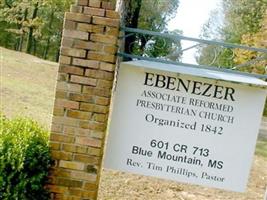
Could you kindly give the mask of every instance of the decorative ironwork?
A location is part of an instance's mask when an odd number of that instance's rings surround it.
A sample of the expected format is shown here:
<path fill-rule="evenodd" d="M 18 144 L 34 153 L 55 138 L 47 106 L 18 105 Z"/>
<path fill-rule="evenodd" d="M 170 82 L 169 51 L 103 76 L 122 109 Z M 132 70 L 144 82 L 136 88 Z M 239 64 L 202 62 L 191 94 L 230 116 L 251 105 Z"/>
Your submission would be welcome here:
<path fill-rule="evenodd" d="M 244 75 L 251 76 L 263 79 L 267 79 L 266 70 L 267 66 L 262 66 L 264 74 L 248 73 L 250 72 L 249 68 L 251 68 L 257 64 L 266 64 L 267 56 L 267 49 L 253 47 L 236 44 L 222 42 L 218 41 L 201 39 L 196 38 L 188 37 L 178 34 L 162 33 L 151 31 L 139 29 L 124 27 L 120 27 L 124 34 L 120 39 L 131 37 L 130 42 L 127 48 L 124 52 L 118 52 L 119 56 L 130 59 L 140 59 L 158 62 L 180 65 L 214 70 L 221 71 L 228 73 L 242 74 Z M 199 65 L 191 63 L 185 63 L 181 62 L 181 57 L 184 52 L 197 48 L 199 49 L 204 47 L 211 47 L 213 55 L 210 55 L 210 62 L 204 65 Z M 251 52 L 257 56 L 249 60 L 242 63 L 235 64 L 234 59 L 236 50 L 239 50 Z M 225 62 L 230 64 L 227 66 L 220 66 L 218 59 L 222 53 L 227 53 L 227 57 L 225 58 Z M 194 44 L 186 48 L 182 49 L 181 41 L 189 41 Z M 239 71 L 239 70 L 245 68 L 246 70 Z"/>

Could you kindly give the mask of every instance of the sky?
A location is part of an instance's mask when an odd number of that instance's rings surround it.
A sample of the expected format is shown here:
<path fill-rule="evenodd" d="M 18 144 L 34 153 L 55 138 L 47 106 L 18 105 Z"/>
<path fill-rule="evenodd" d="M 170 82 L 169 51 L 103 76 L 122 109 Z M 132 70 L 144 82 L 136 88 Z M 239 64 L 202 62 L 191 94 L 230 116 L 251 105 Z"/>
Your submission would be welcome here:
<path fill-rule="evenodd" d="M 210 12 L 218 6 L 219 6 L 221 0 L 180 0 L 180 4 L 175 18 L 170 21 L 168 26 L 169 30 L 171 30 L 178 29 L 183 31 L 183 35 L 186 36 L 198 38 L 200 34 L 202 25 L 208 20 Z M 191 50 L 184 53 L 182 61 L 185 63 L 189 63 L 196 64 L 194 57 L 195 52 L 196 48 Z M 186 42 L 182 42 L 183 49 L 184 48 L 194 45 L 196 43 Z"/>

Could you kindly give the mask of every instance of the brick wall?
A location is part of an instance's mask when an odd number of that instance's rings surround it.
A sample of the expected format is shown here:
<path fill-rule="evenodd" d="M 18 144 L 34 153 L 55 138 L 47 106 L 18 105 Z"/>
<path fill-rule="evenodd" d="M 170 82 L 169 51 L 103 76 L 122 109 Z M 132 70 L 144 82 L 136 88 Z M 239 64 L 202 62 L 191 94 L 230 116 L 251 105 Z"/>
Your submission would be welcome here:
<path fill-rule="evenodd" d="M 100 176 L 104 142 L 110 103 L 111 91 L 113 84 L 117 46 L 117 40 L 119 32 L 119 17 L 118 13 L 114 11 L 114 5 L 110 3 L 97 0 L 79 0 L 71 8 L 71 12 L 65 13 L 65 19 L 61 49 L 60 62 L 56 92 L 51 132 L 50 143 L 52 154 L 55 164 L 51 170 L 50 181 L 48 187 L 52 193 L 52 199 L 73 200 L 91 200 L 96 199 Z"/>

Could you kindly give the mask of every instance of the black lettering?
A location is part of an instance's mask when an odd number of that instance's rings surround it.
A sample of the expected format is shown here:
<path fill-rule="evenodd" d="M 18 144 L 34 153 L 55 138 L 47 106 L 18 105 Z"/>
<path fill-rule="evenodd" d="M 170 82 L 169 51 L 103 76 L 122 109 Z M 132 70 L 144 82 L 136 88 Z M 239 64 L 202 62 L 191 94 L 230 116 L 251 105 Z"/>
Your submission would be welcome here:
<path fill-rule="evenodd" d="M 204 85 L 208 85 L 208 87 L 203 91 L 202 95 L 208 97 L 212 96 L 210 95 L 212 94 L 207 94 L 207 93 L 210 89 L 212 86 L 212 84 L 204 83 Z"/>
<path fill-rule="evenodd" d="M 233 96 L 234 92 L 235 94 L 235 90 L 232 88 L 226 87 L 226 90 L 224 99 L 227 100 L 228 100 L 228 95 L 230 97 L 232 101 L 236 101 L 235 100 Z"/>
<path fill-rule="evenodd" d="M 145 81 L 144 85 L 151 86 L 153 86 L 153 80 L 154 74 L 150 73 L 147 73 L 146 71 Z M 150 83 L 149 85 L 148 81 L 152 81 L 151 85 Z M 148 77 L 151 76 L 152 75 L 152 77 Z"/>
<path fill-rule="evenodd" d="M 221 95 L 222 96 L 218 96 L 218 94 L 222 94 L 224 88 L 225 87 L 221 86 L 215 85 L 214 97 L 213 95 L 213 97 L 218 99 L 222 99 L 224 97 Z M 219 90 L 220 89 L 222 90 Z"/>
<path fill-rule="evenodd" d="M 224 168 L 223 167 L 223 161 L 211 160 L 209 160 L 208 165 L 208 167 L 220 169 Z"/>
<path fill-rule="evenodd" d="M 164 75 L 158 75 L 157 73 L 156 78 L 156 80 L 155 87 L 162 88 L 164 88 L 166 84 L 165 82 L 166 78 Z"/>
<path fill-rule="evenodd" d="M 176 79 L 177 78 L 171 77 L 167 77 L 167 84 L 166 89 L 173 90 L 175 90 L 175 86 L 174 86 Z M 173 86 L 171 89 L 170 86 Z"/>
<path fill-rule="evenodd" d="M 177 91 L 180 91 L 180 85 L 182 85 L 185 91 L 188 92 L 190 86 L 190 82 L 192 81 L 188 80 L 187 81 L 187 87 L 185 84 L 182 79 L 178 79 L 178 84 Z"/>
<path fill-rule="evenodd" d="M 201 90 L 200 92 L 202 84 L 203 83 L 196 81 L 194 81 L 193 84 L 192 94 L 200 95 L 201 94 Z M 196 90 L 200 91 L 197 93 L 196 94 L 197 91 Z"/>

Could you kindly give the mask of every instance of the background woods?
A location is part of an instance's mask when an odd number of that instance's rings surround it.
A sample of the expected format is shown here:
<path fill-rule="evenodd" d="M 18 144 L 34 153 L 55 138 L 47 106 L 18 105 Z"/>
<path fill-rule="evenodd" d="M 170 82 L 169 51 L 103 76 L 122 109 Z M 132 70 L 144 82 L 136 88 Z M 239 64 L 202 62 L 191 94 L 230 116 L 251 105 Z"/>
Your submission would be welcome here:
<path fill-rule="evenodd" d="M 0 45 L 7 48 L 25 52 L 47 59 L 57 61 L 58 59 L 59 49 L 62 31 L 62 25 L 64 17 L 64 12 L 69 9 L 69 8 L 73 0 L 1 0 L 0 9 Z"/>
<path fill-rule="evenodd" d="M 202 31 L 201 38 L 218 40 L 230 43 L 240 44 L 262 48 L 267 48 L 266 40 L 267 6 L 267 0 L 224 0 L 217 9 L 212 12 L 209 19 L 203 27 Z M 230 49 L 226 49 L 216 46 L 203 46 L 199 48 L 199 53 L 197 56 L 198 64 L 210 64 L 215 66 L 232 68 L 235 64 L 241 64 L 261 56 L 264 56 L 260 53 L 237 49 L 234 50 Z M 243 71 L 264 74 L 266 65 L 266 54 L 265 58 L 258 62 L 247 67 L 239 68 Z"/>
<path fill-rule="evenodd" d="M 176 14 L 177 10 L 179 6 L 179 0 L 154 0 L 152 4 L 150 0 L 117 0 L 117 6 L 121 14 L 122 25 L 126 27 L 143 29 L 148 30 L 165 33 L 177 34 L 181 34 L 183 32 L 179 30 L 169 31 L 168 28 L 168 23 Z M 159 37 L 139 35 L 129 35 L 125 40 L 124 49 L 125 53 L 153 57 L 157 57 L 164 58 L 168 60 L 179 61 L 182 55 L 180 51 L 181 49 L 181 45 L 180 41 L 173 40 L 169 39 L 164 39 Z"/>
<path fill-rule="evenodd" d="M 42 58 L 54 61 L 58 61 L 59 50 L 62 34 L 62 25 L 64 17 L 64 12 L 68 11 L 74 0 L 1 0 L 0 9 L 0 29 L 2 30 L 0 34 L 0 46 L 7 48 L 25 52 Z M 175 16 L 179 4 L 179 0 L 155 0 L 152 5 L 150 0 L 122 0 L 117 2 L 122 16 L 122 24 L 128 27 L 135 28 L 139 28 L 161 32 L 168 32 L 167 27 L 167 22 Z M 135 35 L 127 38 L 125 42 L 125 49 L 126 53 L 130 52 L 140 55 L 159 57 L 166 57 L 171 60 L 179 60 L 182 55 L 178 52 L 181 48 L 180 42 L 163 39 L 156 37 L 147 37 Z M 171 33 L 182 33 L 178 29 Z"/>

